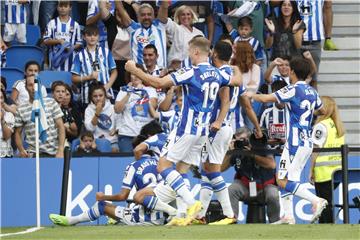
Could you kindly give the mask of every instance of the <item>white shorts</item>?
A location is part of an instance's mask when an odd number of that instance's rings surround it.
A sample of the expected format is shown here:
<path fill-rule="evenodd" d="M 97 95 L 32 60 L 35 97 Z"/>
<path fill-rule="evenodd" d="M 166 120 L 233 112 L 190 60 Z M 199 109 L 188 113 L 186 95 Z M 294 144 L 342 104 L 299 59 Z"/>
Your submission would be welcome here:
<path fill-rule="evenodd" d="M 180 136 L 176 136 L 176 127 L 169 135 L 167 141 L 163 147 L 160 157 L 164 157 L 165 156 L 167 160 L 176 163 L 181 161 L 190 165 L 200 166 L 201 151 L 207 137 L 205 136 L 199 136 L 187 134 Z"/>
<path fill-rule="evenodd" d="M 223 126 L 215 135 L 213 138 L 210 134 L 202 150 L 201 158 L 203 163 L 209 160 L 210 163 L 215 164 L 222 164 L 225 155 L 228 149 L 231 140 L 233 135 L 233 130 L 231 126 Z"/>
<path fill-rule="evenodd" d="M 167 183 L 166 185 L 164 181 L 159 182 L 154 189 L 155 196 L 160 200 L 165 203 L 169 203 L 175 200 L 176 198 L 176 193 Z"/>
<path fill-rule="evenodd" d="M 287 177 L 288 180 L 293 181 L 299 182 L 300 180 L 301 173 L 307 161 L 310 157 L 312 153 L 312 147 L 308 147 L 300 146 L 296 148 L 295 147 L 294 155 L 290 155 L 289 150 L 287 146 L 285 146 L 280 159 L 278 171 L 278 177 L 279 179 L 283 179 Z"/>
<path fill-rule="evenodd" d="M 117 220 L 121 223 L 119 224 L 128 225 L 142 225 L 146 226 L 157 225 L 164 225 L 165 219 L 162 212 L 158 211 L 154 211 L 154 210 L 150 212 L 146 211 L 142 205 L 137 205 L 133 203 L 128 207 L 122 207 L 120 206 L 116 207 L 115 211 L 115 215 L 118 219 Z"/>
<path fill-rule="evenodd" d="M 16 40 L 20 43 L 26 44 L 27 40 L 26 39 L 26 24 L 17 24 L 5 23 L 4 30 L 4 35 L 3 40 L 6 42 L 10 42 L 14 40 L 16 35 Z"/>

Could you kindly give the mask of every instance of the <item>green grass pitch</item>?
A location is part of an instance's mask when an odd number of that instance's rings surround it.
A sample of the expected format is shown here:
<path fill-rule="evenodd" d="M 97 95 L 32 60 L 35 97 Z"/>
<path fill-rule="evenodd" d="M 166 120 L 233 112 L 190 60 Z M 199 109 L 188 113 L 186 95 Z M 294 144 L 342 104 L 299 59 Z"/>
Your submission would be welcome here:
<path fill-rule="evenodd" d="M 89 226 L 59 227 L 57 226 L 45 228 L 33 233 L 3 237 L 0 239 L 42 239 L 51 240 L 70 239 L 74 240 L 83 239 L 93 240 L 97 239 L 101 240 L 112 239 L 171 239 L 261 239 L 287 239 L 291 240 L 296 239 L 360 239 L 360 225 L 334 225 L 330 224 L 324 225 L 307 225 L 303 224 L 299 225 L 276 225 L 254 224 L 246 224 L 242 225 L 218 226 L 199 226 L 177 227 L 157 226 L 146 227 L 140 226 Z M 26 228 L 4 228 L 1 230 L 1 234 L 22 231 Z"/>

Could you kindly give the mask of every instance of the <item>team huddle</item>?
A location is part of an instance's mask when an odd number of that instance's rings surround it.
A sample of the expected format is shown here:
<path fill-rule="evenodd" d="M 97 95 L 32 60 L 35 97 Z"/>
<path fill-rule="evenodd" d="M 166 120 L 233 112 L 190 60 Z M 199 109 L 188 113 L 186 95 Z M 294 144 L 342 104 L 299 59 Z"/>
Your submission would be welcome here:
<path fill-rule="evenodd" d="M 221 165 L 229 146 L 234 133 L 232 122 L 241 96 L 249 102 L 251 98 L 259 102 L 283 102 L 286 107 L 286 142 L 279 164 L 277 176 L 277 186 L 286 194 L 295 195 L 311 202 L 313 206 L 312 222 L 316 221 L 327 204 L 327 200 L 317 197 L 300 183 L 300 174 L 312 152 L 311 124 L 314 113 L 321 112 L 322 104 L 317 92 L 304 81 L 310 73 L 309 63 L 305 59 L 295 58 L 290 62 L 290 84 L 272 94 L 256 94 L 250 91 L 244 91 L 241 74 L 238 68 L 229 64 L 232 53 L 232 46 L 227 41 L 218 41 L 211 54 L 211 61 L 209 61 L 210 43 L 206 38 L 198 36 L 189 41 L 189 55 L 192 65 L 160 78 L 146 73 L 136 66 L 135 61 L 128 61 L 125 66 L 126 70 L 142 80 L 144 84 L 157 88 L 165 89 L 176 86 L 178 108 L 165 118 L 160 111 L 157 117 L 161 125 L 153 121 L 143 127 L 140 134 L 133 142 L 135 161 L 127 167 L 120 194 L 108 195 L 99 192 L 95 195 L 97 202 L 88 210 L 77 216 L 64 216 L 53 214 L 49 216 L 52 222 L 59 225 L 74 225 L 81 222 L 93 221 L 103 215 L 108 216 L 112 221 L 130 225 L 161 225 L 165 224 L 180 226 L 202 223 L 211 199 L 200 194 L 200 200 L 196 200 L 190 190 L 190 183 L 186 175 L 191 165 L 201 167 L 202 179 L 207 189 L 215 194 L 222 207 L 225 218 L 209 224 L 213 225 L 224 225 L 237 223 L 237 217 L 232 209 L 226 184 L 221 174 Z M 245 112 L 253 125 L 256 138 L 262 138 L 262 133 L 255 114 L 251 109 Z M 133 197 L 134 203 L 127 207 L 116 206 L 105 201 L 126 201 L 134 187 L 137 191 Z M 167 130 L 163 132 L 162 121 L 166 121 Z"/>

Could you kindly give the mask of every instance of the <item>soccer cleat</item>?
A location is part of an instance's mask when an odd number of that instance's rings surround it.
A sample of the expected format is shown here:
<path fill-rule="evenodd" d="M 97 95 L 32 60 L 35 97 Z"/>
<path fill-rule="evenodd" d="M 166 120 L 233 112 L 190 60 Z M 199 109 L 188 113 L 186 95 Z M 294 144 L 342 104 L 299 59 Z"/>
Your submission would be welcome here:
<path fill-rule="evenodd" d="M 50 213 L 49 218 L 54 224 L 62 226 L 70 226 L 66 217 L 61 215 L 55 214 L 51 214 Z"/>
<path fill-rule="evenodd" d="M 195 201 L 195 203 L 187 209 L 187 218 L 190 218 L 191 220 L 192 221 L 202 209 L 203 207 L 202 208 L 202 203 L 199 201 Z"/>
<path fill-rule="evenodd" d="M 338 49 L 335 44 L 331 39 L 326 39 L 324 43 L 324 45 L 323 49 L 326 50 L 330 51 L 334 51 L 338 50 Z"/>
<path fill-rule="evenodd" d="M 192 220 L 191 224 L 194 225 L 206 225 L 207 223 L 205 218 L 203 217 L 201 218 L 196 218 Z"/>
<path fill-rule="evenodd" d="M 234 224 L 238 221 L 234 218 L 224 218 L 224 219 L 210 223 L 208 224 L 211 225 L 227 225 Z"/>
<path fill-rule="evenodd" d="M 112 218 L 107 216 L 107 223 L 105 224 L 110 225 L 115 225 L 119 223 L 120 222 Z"/>
<path fill-rule="evenodd" d="M 320 198 L 320 199 L 313 207 L 313 215 L 311 219 L 311 223 L 315 223 L 319 218 L 320 217 L 322 212 L 326 207 L 328 204 L 327 200 L 326 200 L 322 198 Z"/>
<path fill-rule="evenodd" d="M 286 217 L 284 216 L 282 217 L 277 221 L 270 224 L 276 224 L 274 225 L 281 224 L 294 224 L 296 223 L 294 218 L 292 217 Z"/>

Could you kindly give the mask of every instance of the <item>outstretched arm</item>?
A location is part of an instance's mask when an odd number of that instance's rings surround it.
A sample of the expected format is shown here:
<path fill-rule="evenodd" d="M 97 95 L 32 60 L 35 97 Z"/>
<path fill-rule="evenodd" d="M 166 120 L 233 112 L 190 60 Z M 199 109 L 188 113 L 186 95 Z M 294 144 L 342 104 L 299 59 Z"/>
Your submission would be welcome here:
<path fill-rule="evenodd" d="M 122 22 L 125 27 L 128 27 L 131 23 L 131 19 L 127 12 L 126 11 L 122 3 L 122 1 L 115 1 L 115 5 L 118 15 L 121 19 Z"/>

